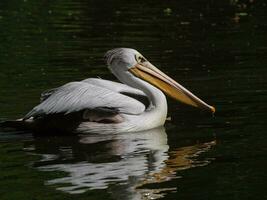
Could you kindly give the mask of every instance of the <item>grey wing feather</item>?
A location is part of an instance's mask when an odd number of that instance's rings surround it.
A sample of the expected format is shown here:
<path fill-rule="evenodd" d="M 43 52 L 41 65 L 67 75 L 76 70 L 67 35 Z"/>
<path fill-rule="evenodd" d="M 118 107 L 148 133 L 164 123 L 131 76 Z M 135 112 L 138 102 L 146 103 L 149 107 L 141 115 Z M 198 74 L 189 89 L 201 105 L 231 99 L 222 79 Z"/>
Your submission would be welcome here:
<path fill-rule="evenodd" d="M 146 96 L 146 94 L 142 91 L 124 84 L 108 80 L 106 80 L 98 78 L 89 78 L 81 81 L 84 82 L 98 86 L 106 88 L 115 92 L 121 93 L 123 92 L 128 93 L 132 93 L 138 95 Z"/>
<path fill-rule="evenodd" d="M 45 100 L 55 92 L 58 88 L 52 88 L 54 89 L 49 89 L 44 91 L 43 93 L 42 91 L 40 98 L 40 102 L 43 102 Z"/>
<path fill-rule="evenodd" d="M 106 80 L 98 78 L 89 78 L 82 81 L 83 82 L 89 83 L 94 85 L 106 88 L 115 92 L 120 93 L 124 95 L 128 96 L 137 100 L 145 105 L 145 107 L 148 107 L 150 102 L 147 96 L 144 92 L 140 90 L 129 86 L 124 84 L 108 80 Z"/>
<path fill-rule="evenodd" d="M 31 110 L 23 119 L 39 116 L 60 113 L 68 114 L 74 112 L 80 111 L 86 109 L 95 109 L 99 107 L 113 108 L 118 110 L 119 113 L 124 113 L 136 115 L 142 113 L 145 109 L 145 105 L 135 99 L 132 98 L 102 87 L 85 82 L 74 82 L 68 83 L 60 87 L 53 91 L 51 95 L 49 96 L 42 102 Z"/>

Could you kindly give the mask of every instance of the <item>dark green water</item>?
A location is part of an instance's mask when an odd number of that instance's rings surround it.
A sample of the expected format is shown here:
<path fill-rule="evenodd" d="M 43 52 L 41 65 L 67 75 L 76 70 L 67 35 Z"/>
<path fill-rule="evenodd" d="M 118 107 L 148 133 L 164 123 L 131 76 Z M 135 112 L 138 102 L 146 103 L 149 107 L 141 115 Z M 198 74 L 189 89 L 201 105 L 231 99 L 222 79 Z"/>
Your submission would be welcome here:
<path fill-rule="evenodd" d="M 115 80 L 104 64 L 102 57 L 107 50 L 117 47 L 130 47 L 138 50 L 155 65 L 210 104 L 218 109 L 214 118 L 199 111 L 169 100 L 169 115 L 172 119 L 166 123 L 165 129 L 158 129 L 136 134 L 109 136 L 90 135 L 81 137 L 77 136 L 47 137 L 35 138 L 30 134 L 0 133 L 0 200 L 21 199 L 93 199 L 199 199 L 267 199 L 266 185 L 267 151 L 266 117 L 267 107 L 267 4 L 263 1 L 230 1 L 195 0 L 169 1 L 155 0 L 137 1 L 101 0 L 95 1 L 75 0 L 40 1 L 22 0 L 0 1 L 0 120 L 12 119 L 21 117 L 39 101 L 39 95 L 43 90 L 55 87 L 70 81 L 99 76 L 103 78 Z"/>

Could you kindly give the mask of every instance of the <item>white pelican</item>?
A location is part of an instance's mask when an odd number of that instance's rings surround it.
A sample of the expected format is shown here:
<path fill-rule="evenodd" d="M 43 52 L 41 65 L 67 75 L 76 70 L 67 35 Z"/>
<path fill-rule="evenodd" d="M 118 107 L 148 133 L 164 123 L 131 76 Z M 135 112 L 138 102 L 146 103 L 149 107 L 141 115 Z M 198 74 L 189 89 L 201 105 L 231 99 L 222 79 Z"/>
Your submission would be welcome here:
<path fill-rule="evenodd" d="M 108 66 L 111 71 L 122 83 L 106 80 L 94 78 L 90 78 L 77 82 L 71 82 L 57 88 L 46 91 L 41 94 L 41 100 L 40 104 L 36 106 L 22 119 L 14 121 L 10 121 L 6 124 L 15 127 L 21 127 L 39 132 L 42 131 L 63 131 L 83 133 L 111 133 L 134 132 L 147 130 L 164 125 L 167 114 L 167 102 L 164 93 L 183 103 L 215 113 L 215 108 L 207 104 L 154 66 L 137 51 L 129 48 L 117 48 L 107 52 L 105 56 Z"/>

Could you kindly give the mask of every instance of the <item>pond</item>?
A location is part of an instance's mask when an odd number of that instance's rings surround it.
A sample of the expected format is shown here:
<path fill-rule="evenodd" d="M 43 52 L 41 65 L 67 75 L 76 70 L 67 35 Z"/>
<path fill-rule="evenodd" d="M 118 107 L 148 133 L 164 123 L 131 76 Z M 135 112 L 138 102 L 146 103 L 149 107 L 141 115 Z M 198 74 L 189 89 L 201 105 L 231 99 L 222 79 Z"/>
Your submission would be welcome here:
<path fill-rule="evenodd" d="M 47 89 L 57 87 L 65 83 L 90 77 L 99 77 L 111 80 L 117 80 L 108 70 L 102 57 L 107 50 L 118 47 L 130 47 L 136 49 L 146 57 L 149 61 L 207 102 L 215 106 L 217 111 L 214 116 L 210 115 L 168 99 L 168 120 L 165 126 L 138 133 L 102 135 L 97 134 L 65 136 L 48 136 L 37 137 L 29 132 L 0 132 L 0 200 L 21 199 L 126 199 L 236 199 L 267 199 L 266 185 L 267 181 L 267 163 L 266 154 L 267 150 L 266 119 L 267 105 L 267 5 L 265 1 L 228 0 L 218 1 L 209 0 L 197 1 L 193 0 L 171 1 L 149 0 L 143 1 L 101 0 L 95 1 L 75 0 L 42 1 L 14 0 L 0 2 L 0 121 L 22 117 L 39 102 L 40 93 Z"/>

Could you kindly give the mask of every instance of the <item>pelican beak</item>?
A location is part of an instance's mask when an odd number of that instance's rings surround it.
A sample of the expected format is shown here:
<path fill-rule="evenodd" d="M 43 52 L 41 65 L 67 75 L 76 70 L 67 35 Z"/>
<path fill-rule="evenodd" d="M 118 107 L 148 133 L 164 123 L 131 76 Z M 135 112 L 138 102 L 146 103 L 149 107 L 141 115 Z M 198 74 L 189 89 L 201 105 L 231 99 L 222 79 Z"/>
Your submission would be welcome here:
<path fill-rule="evenodd" d="M 200 108 L 204 110 L 207 110 L 213 113 L 215 113 L 215 109 L 214 107 L 209 105 L 197 97 L 181 85 L 162 72 L 150 63 L 150 62 L 147 61 L 142 63 L 138 63 L 128 70 L 136 76 L 150 83 L 160 89 L 169 96 L 185 104 Z"/>

